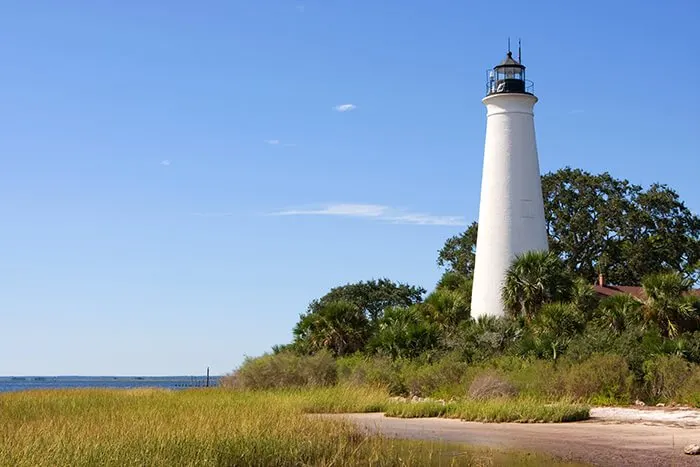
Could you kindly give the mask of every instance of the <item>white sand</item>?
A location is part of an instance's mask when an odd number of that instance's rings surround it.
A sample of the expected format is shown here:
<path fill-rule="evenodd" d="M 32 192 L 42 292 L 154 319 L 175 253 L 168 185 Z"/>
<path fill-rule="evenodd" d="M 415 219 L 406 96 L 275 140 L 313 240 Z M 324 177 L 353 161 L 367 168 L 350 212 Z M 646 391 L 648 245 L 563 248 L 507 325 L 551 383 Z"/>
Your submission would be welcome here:
<path fill-rule="evenodd" d="M 688 427 L 700 427 L 700 410 L 681 408 L 659 408 L 655 407 L 641 408 L 601 407 L 591 408 L 590 412 L 592 420 L 603 421 L 638 422 L 672 424 Z"/>

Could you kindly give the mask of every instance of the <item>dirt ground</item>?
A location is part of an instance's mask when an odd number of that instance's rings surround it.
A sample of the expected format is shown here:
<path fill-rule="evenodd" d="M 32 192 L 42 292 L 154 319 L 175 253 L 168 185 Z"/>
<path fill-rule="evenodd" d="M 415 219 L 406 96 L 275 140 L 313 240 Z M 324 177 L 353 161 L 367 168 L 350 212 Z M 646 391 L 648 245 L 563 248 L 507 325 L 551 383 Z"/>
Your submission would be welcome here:
<path fill-rule="evenodd" d="M 683 448 L 690 443 L 700 443 L 700 427 L 638 422 L 634 423 L 596 419 L 582 422 L 555 424 L 480 423 L 438 418 L 406 419 L 389 418 L 380 413 L 335 415 L 350 419 L 358 425 L 390 437 L 409 439 L 442 440 L 452 442 L 531 452 L 543 452 L 562 459 L 600 466 L 700 466 L 700 456 L 683 455 Z"/>

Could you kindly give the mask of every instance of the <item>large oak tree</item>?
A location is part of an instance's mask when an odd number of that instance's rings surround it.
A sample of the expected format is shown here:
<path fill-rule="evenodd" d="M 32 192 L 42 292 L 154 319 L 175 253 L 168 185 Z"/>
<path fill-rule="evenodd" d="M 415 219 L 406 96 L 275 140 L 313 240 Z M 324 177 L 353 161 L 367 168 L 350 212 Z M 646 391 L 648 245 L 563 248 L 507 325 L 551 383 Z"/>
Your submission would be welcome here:
<path fill-rule="evenodd" d="M 542 176 L 542 185 L 550 249 L 561 257 L 570 272 L 593 282 L 599 273 L 603 273 L 609 283 L 621 285 L 638 285 L 645 275 L 663 271 L 677 271 L 694 282 L 698 281 L 700 270 L 700 218 L 686 207 L 674 190 L 665 185 L 655 184 L 646 190 L 625 180 L 613 178 L 609 173 L 595 174 L 569 167 Z M 466 231 L 447 240 L 438 257 L 439 265 L 469 276 L 473 274 L 475 262 L 477 223 L 473 223 Z"/>

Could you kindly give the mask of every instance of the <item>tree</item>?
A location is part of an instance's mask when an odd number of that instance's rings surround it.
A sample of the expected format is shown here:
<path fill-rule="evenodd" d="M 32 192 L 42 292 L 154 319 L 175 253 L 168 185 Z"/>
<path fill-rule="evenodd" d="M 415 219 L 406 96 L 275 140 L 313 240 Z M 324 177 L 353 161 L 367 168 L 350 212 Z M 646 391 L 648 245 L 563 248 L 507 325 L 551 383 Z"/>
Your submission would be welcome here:
<path fill-rule="evenodd" d="M 454 270 L 448 270 L 443 273 L 436 286 L 436 290 L 451 290 L 449 291 L 461 290 L 471 296 L 472 278 Z"/>
<path fill-rule="evenodd" d="M 635 324 L 641 322 L 641 302 L 629 294 L 620 294 L 607 297 L 599 303 L 596 320 L 601 327 L 610 330 L 617 335 L 622 334 L 631 324 Z"/>
<path fill-rule="evenodd" d="M 531 327 L 537 348 L 540 354 L 547 355 L 551 352 L 552 359 L 555 360 L 568 346 L 573 337 L 584 330 L 586 323 L 584 314 L 572 303 L 553 302 L 544 304 L 539 311 Z"/>
<path fill-rule="evenodd" d="M 390 355 L 393 359 L 408 358 L 414 358 L 432 349 L 436 348 L 439 342 L 439 331 L 436 325 L 425 318 L 418 305 L 406 308 L 388 308 L 378 323 L 377 331 L 370 344 L 371 349 Z"/>
<path fill-rule="evenodd" d="M 443 247 L 439 252 L 437 263 L 440 267 L 444 267 L 451 271 L 456 271 L 468 277 L 473 275 L 475 264 L 475 259 L 476 245 L 478 226 L 477 222 L 473 222 L 463 233 L 448 239 Z"/>
<path fill-rule="evenodd" d="M 396 283 L 388 279 L 384 278 L 378 280 L 362 281 L 332 288 L 328 293 L 319 299 L 312 301 L 308 308 L 308 314 L 312 314 L 317 310 L 332 302 L 341 301 L 352 303 L 362 311 L 373 325 L 381 318 L 384 310 L 390 307 L 407 307 L 422 301 L 422 296 L 427 291 L 423 288 L 400 283 Z"/>
<path fill-rule="evenodd" d="M 369 322 L 361 309 L 353 303 L 341 301 L 323 303 L 307 314 L 302 314 L 299 321 L 293 331 L 295 339 L 293 344 L 295 348 L 306 353 L 313 353 L 323 349 L 330 351 L 335 356 L 347 355 L 363 349 L 366 344 L 370 334 Z"/>
<path fill-rule="evenodd" d="M 437 325 L 444 332 L 449 332 L 455 329 L 461 322 L 470 319 L 470 311 L 471 287 L 464 286 L 463 290 L 457 289 L 453 290 L 443 289 L 437 289 L 427 297 L 424 303 L 420 306 L 426 318 Z"/>
<path fill-rule="evenodd" d="M 589 318 L 592 316 L 599 303 L 599 298 L 592 285 L 580 277 L 575 277 L 572 290 L 571 302 L 579 311 Z"/>
<path fill-rule="evenodd" d="M 461 353 L 467 361 L 474 361 L 483 360 L 505 352 L 510 347 L 521 339 L 523 333 L 523 329 L 520 324 L 508 318 L 482 315 L 477 318 L 462 322 L 458 328 L 459 334 L 448 347 Z"/>
<path fill-rule="evenodd" d="M 552 252 L 530 251 L 516 257 L 506 273 L 502 291 L 502 299 L 508 313 L 515 318 L 524 318 L 526 322 L 532 321 L 541 307 L 546 303 L 569 300 L 572 296 L 573 282 L 559 257 Z"/>
<path fill-rule="evenodd" d="M 677 193 L 665 185 L 654 184 L 646 191 L 626 180 L 615 179 L 608 172 L 594 175 L 584 171 L 567 167 L 554 173 L 548 173 L 542 179 L 547 227 L 551 250 L 560 255 L 571 272 L 593 281 L 598 273 L 604 273 L 608 282 L 615 284 L 639 284 L 642 278 L 649 274 L 671 269 L 697 280 L 700 262 L 700 218 L 692 213 L 679 198 Z"/>
<path fill-rule="evenodd" d="M 647 191 L 640 193 L 636 200 L 638 207 L 631 222 L 636 227 L 629 230 L 623 249 L 624 264 L 620 266 L 633 269 L 638 284 L 642 277 L 651 273 L 666 271 L 676 271 L 695 284 L 700 278 L 700 218 L 689 210 L 680 199 L 676 192 L 664 185 L 654 184 Z"/>
<path fill-rule="evenodd" d="M 635 208 L 630 199 L 642 189 L 631 184 L 627 181 L 615 179 L 607 173 L 592 175 L 579 169 L 572 169 L 567 167 L 556 172 L 546 174 L 542 179 L 546 224 L 548 233 L 550 249 L 561 256 L 568 270 L 593 282 L 600 271 L 604 272 L 609 282 L 616 283 L 630 283 L 623 277 L 617 277 L 612 269 L 620 260 L 621 242 L 629 226 L 625 225 L 625 213 L 633 212 Z"/>
<path fill-rule="evenodd" d="M 694 329 L 684 329 L 685 326 L 689 326 L 698 321 L 698 313 L 697 298 L 687 294 L 692 284 L 690 279 L 684 278 L 677 272 L 659 273 L 646 276 L 642 281 L 643 286 L 646 297 L 644 301 L 644 314 L 646 321 L 656 323 L 664 336 L 674 338 L 684 331 Z"/>
<path fill-rule="evenodd" d="M 608 173 L 594 174 L 567 167 L 541 177 L 545 210 L 545 217 L 550 250 L 560 256 L 569 272 L 593 284 L 599 273 L 603 273 L 608 283 L 622 285 L 638 285 L 644 276 L 667 270 L 676 271 L 696 283 L 700 278 L 700 217 L 692 213 L 680 199 L 678 194 L 666 185 L 654 184 L 646 190 L 623 179 L 616 179 Z M 473 223 L 466 231 L 447 240 L 438 257 L 438 265 L 469 275 L 473 273 L 475 256 L 477 224 Z"/>

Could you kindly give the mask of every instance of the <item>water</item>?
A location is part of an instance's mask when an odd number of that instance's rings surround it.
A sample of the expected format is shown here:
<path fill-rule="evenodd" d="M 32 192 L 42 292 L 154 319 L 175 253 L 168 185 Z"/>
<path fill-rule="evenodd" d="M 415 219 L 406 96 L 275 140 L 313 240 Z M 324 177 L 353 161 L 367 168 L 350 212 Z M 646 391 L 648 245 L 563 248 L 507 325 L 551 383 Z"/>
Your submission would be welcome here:
<path fill-rule="evenodd" d="M 200 376 L 134 377 L 100 376 L 95 377 L 79 376 L 25 376 L 21 377 L 0 377 L 0 392 L 40 389 L 90 388 L 119 388 L 124 389 L 133 388 L 150 387 L 172 389 L 182 389 L 206 386 L 206 376 Z M 219 377 L 211 376 L 209 382 L 209 386 L 217 386 Z"/>

